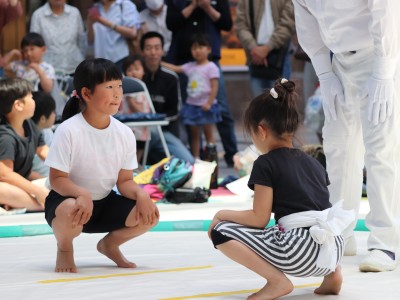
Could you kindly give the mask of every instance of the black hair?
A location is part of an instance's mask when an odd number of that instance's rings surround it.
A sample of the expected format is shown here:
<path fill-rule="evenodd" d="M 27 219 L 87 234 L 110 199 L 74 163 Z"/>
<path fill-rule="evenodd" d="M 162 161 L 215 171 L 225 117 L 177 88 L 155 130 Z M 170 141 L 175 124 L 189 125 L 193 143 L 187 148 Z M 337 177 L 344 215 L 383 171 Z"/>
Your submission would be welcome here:
<path fill-rule="evenodd" d="M 252 100 L 249 105 L 244 114 L 244 127 L 247 132 L 256 132 L 259 125 L 263 124 L 270 129 L 276 138 L 280 139 L 284 133 L 294 134 L 298 127 L 300 119 L 300 117 L 296 107 L 297 95 L 295 92 L 295 83 L 291 81 L 282 82 L 280 77 L 275 83 L 274 89 L 277 94 L 277 98 L 274 98 L 269 90 L 261 94 Z"/>
<path fill-rule="evenodd" d="M 142 35 L 142 36 L 140 40 L 140 48 L 143 52 L 144 48 L 144 45 L 146 40 L 148 39 L 155 38 L 159 38 L 161 41 L 161 45 L 163 49 L 164 45 L 164 38 L 159 32 L 153 31 L 149 31 Z"/>
<path fill-rule="evenodd" d="M 21 43 L 21 49 L 27 46 L 34 46 L 41 47 L 45 46 L 45 42 L 43 38 L 40 34 L 33 32 L 29 32 L 22 38 Z"/>
<path fill-rule="evenodd" d="M 129 67 L 137 61 L 140 61 L 143 67 L 145 66 L 144 61 L 142 56 L 138 54 L 131 54 L 123 61 L 122 66 L 123 74 L 126 75 L 126 72 Z"/>
<path fill-rule="evenodd" d="M 37 124 L 42 116 L 45 116 L 45 118 L 49 118 L 50 115 L 54 112 L 55 112 L 56 104 L 54 99 L 51 95 L 51 94 L 43 92 L 44 91 L 37 91 L 32 93 L 33 98 L 35 102 L 35 111 L 32 120 Z"/>
<path fill-rule="evenodd" d="M 81 92 L 84 87 L 93 92 L 96 86 L 107 81 L 118 80 L 122 80 L 122 75 L 117 66 L 112 61 L 102 58 L 96 58 L 94 59 L 87 59 L 81 62 L 77 67 L 74 74 L 74 79 L 73 81 L 77 96 L 73 96 L 67 101 L 62 114 L 62 121 L 66 120 L 82 111 L 82 109 L 85 105 Z"/>
<path fill-rule="evenodd" d="M 195 45 L 211 47 L 211 43 L 209 38 L 207 35 L 199 33 L 194 35 L 190 38 L 190 44 L 191 46 Z"/>
<path fill-rule="evenodd" d="M 23 98 L 28 95 L 32 91 L 32 87 L 30 83 L 24 79 L 16 78 L 7 78 L 3 79 L 0 79 L 0 118 L 4 121 L 7 114 L 11 112 L 15 101 Z"/>

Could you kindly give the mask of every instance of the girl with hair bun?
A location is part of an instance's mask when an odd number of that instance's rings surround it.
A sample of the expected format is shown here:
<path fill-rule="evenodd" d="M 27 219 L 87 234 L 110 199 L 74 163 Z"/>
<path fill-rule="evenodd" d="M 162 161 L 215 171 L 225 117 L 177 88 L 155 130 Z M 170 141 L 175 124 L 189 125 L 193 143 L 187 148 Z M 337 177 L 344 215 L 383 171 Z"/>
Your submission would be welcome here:
<path fill-rule="evenodd" d="M 341 288 L 342 276 L 339 263 L 343 255 L 344 242 L 341 232 L 352 220 L 354 213 L 342 209 L 340 200 L 336 206 L 330 205 L 328 188 L 329 180 L 326 171 L 318 161 L 302 151 L 293 147 L 293 138 L 299 124 L 299 115 L 296 109 L 295 83 L 283 78 L 277 80 L 273 88 L 252 100 L 244 115 L 245 130 L 251 135 L 254 144 L 261 155 L 255 160 L 248 184 L 254 192 L 253 209 L 243 211 L 221 210 L 214 217 L 209 229 L 209 235 L 215 247 L 228 257 L 253 271 L 267 280 L 267 284 L 258 292 L 249 296 L 248 299 L 274 299 L 290 293 L 294 288 L 292 283 L 285 274 L 298 277 L 325 276 L 321 286 L 314 291 L 318 294 L 338 294 Z M 276 225 L 266 228 L 273 214 Z"/>

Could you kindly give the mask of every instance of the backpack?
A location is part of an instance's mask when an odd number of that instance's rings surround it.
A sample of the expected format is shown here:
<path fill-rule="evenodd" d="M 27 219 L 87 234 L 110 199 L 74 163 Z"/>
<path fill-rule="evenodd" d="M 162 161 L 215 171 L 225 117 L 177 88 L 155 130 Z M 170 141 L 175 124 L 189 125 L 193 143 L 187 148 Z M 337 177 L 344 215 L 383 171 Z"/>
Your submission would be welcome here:
<path fill-rule="evenodd" d="M 154 172 L 152 179 L 152 183 L 157 185 L 160 191 L 165 192 L 173 191 L 175 189 L 181 187 L 191 178 L 192 174 L 192 165 L 184 160 L 175 157 L 171 157 L 169 161 L 164 164 L 159 166 Z"/>

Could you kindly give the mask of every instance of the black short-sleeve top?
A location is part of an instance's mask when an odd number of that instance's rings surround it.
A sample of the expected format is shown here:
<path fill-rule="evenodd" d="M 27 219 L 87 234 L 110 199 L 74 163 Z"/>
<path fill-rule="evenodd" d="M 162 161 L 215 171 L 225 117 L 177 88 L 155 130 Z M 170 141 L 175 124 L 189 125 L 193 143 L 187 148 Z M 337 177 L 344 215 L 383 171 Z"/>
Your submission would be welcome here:
<path fill-rule="evenodd" d="M 327 172 L 317 160 L 300 150 L 293 148 L 278 148 L 258 157 L 254 163 L 248 184 L 249 188 L 253 190 L 255 184 L 271 187 L 273 190 L 273 200 L 272 211 L 275 215 L 276 222 L 282 217 L 294 213 L 311 210 L 315 210 L 320 211 L 331 207 L 329 200 L 329 194 L 327 186 L 330 184 Z"/>

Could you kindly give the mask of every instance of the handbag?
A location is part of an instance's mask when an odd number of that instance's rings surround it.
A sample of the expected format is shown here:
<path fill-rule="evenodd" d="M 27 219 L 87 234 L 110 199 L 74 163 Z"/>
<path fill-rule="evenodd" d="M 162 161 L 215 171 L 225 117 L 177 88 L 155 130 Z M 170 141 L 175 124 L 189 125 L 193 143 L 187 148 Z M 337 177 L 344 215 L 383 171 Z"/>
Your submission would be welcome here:
<path fill-rule="evenodd" d="M 294 53 L 294 57 L 297 59 L 301 61 L 309 61 L 309 62 L 311 61 L 308 55 L 307 54 L 299 44 L 295 52 Z"/>
<path fill-rule="evenodd" d="M 266 58 L 268 65 L 261 65 L 249 64 L 249 70 L 251 76 L 261 78 L 267 79 L 274 80 L 282 76 L 284 63 L 286 55 L 290 45 L 290 41 L 286 42 L 281 48 L 272 50 L 269 53 Z M 255 37 L 254 11 L 253 0 L 249 0 L 249 13 L 251 29 L 253 36 Z"/>
<path fill-rule="evenodd" d="M 282 76 L 285 57 L 288 49 L 288 45 L 282 47 L 279 49 L 275 49 L 270 52 L 267 57 L 267 61 L 268 65 L 260 65 L 250 64 L 249 67 L 250 74 L 254 77 L 263 78 L 267 79 L 274 80 Z"/>
<path fill-rule="evenodd" d="M 209 198 L 211 195 L 211 191 L 208 189 L 197 187 L 193 189 L 189 188 L 179 188 L 166 192 L 164 197 L 168 202 L 177 204 L 184 203 L 202 203 L 207 202 Z"/>

